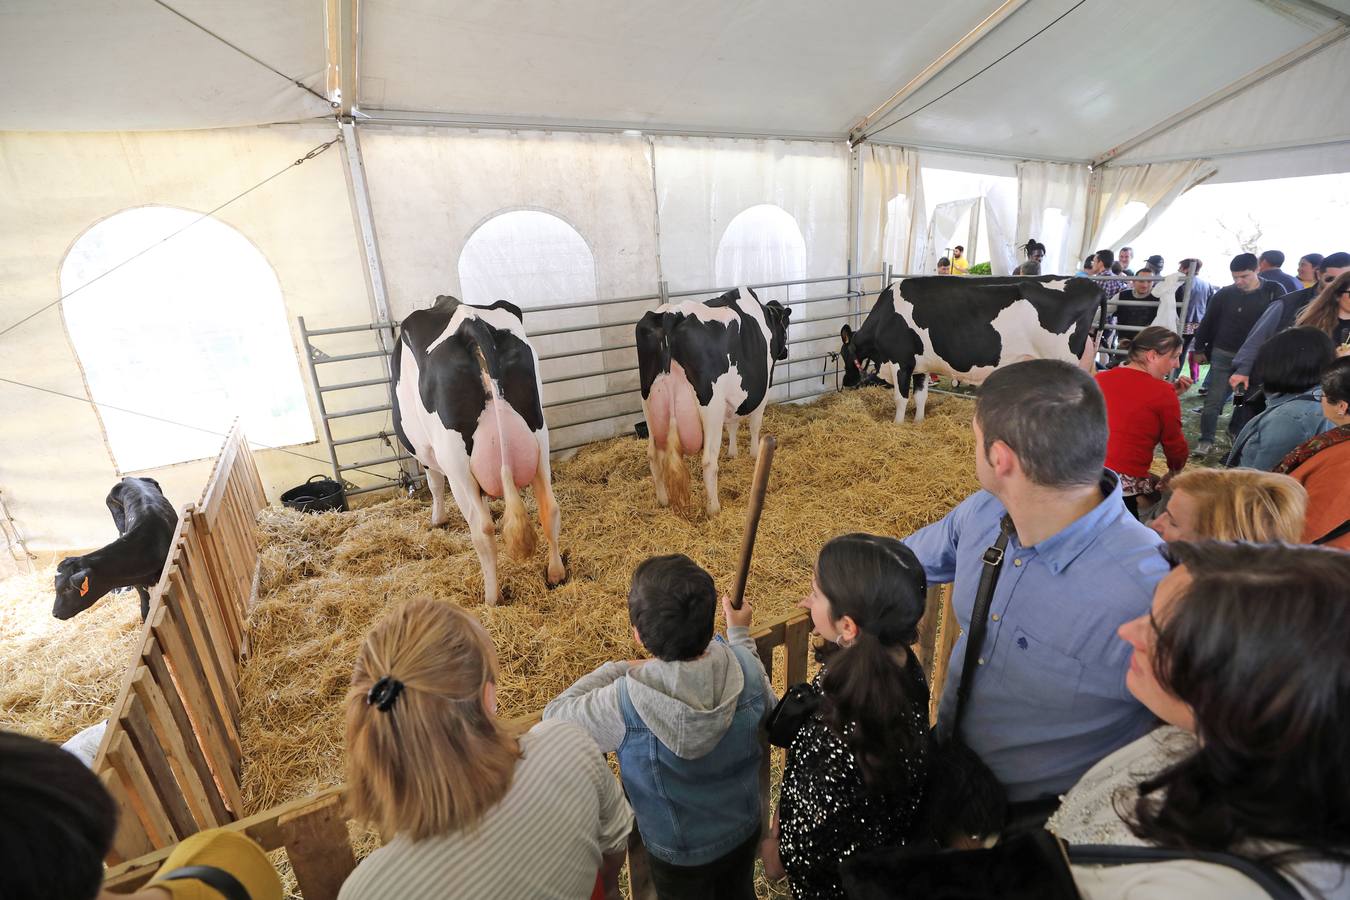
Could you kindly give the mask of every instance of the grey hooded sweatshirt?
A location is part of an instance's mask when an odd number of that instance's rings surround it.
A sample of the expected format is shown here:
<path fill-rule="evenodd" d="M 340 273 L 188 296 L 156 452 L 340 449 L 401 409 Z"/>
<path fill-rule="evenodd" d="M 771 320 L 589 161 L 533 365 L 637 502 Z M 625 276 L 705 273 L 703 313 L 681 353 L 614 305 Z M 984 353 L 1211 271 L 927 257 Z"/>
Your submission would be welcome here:
<path fill-rule="evenodd" d="M 604 753 L 616 751 L 626 737 L 618 690 L 618 679 L 626 678 L 629 697 L 638 715 L 662 744 L 682 759 L 697 759 L 712 751 L 730 726 L 744 685 L 744 675 L 728 643 L 756 651 L 747 627 L 730 627 L 727 631 L 727 644 L 714 639 L 700 658 L 671 662 L 654 659 L 635 666 L 625 661 L 606 663 L 577 681 L 546 706 L 542 718 L 572 721 L 588 731 Z M 773 696 L 772 686 L 760 665 L 769 698 Z"/>

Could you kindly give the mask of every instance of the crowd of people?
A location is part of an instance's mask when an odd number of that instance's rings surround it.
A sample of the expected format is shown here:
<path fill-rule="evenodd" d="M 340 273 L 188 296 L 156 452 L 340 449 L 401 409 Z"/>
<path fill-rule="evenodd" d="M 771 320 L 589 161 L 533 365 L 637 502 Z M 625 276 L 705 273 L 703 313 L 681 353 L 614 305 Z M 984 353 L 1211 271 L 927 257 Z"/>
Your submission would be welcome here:
<path fill-rule="evenodd" d="M 936 522 L 904 537 L 844 533 L 819 548 L 805 608 L 815 636 L 816 677 L 777 697 L 749 634 L 754 609 L 719 597 L 712 577 L 686 555 L 655 556 L 634 570 L 626 605 L 639 658 L 604 663 L 549 702 L 538 725 L 516 736 L 496 717 L 496 650 L 474 615 L 447 603 L 419 598 L 393 610 L 369 632 L 356 657 L 345 709 L 349 811 L 385 839 L 345 880 L 342 899 L 614 897 L 632 830 L 640 832 L 659 898 L 753 898 L 756 860 L 795 897 L 906 896 L 906 880 L 930 885 L 992 877 L 980 854 L 1055 835 L 1069 848 L 1040 862 L 1030 878 L 1074 885 L 1083 898 L 1263 897 L 1270 882 L 1309 897 L 1350 897 L 1350 730 L 1343 713 L 1350 705 L 1350 552 L 1307 544 L 1339 517 L 1350 456 L 1350 359 L 1326 366 L 1317 403 L 1335 427 L 1280 455 L 1266 448 L 1273 425 L 1249 440 L 1282 471 L 1186 469 L 1174 388 L 1163 380 L 1180 363 L 1181 335 L 1147 327 L 1134 339 L 1127 364 L 1094 378 L 1070 363 L 1035 359 L 996 370 L 978 390 L 973 425 L 978 491 Z M 73 756 L 42 740 L 0 734 L 0 863 L 5 897 L 96 898 L 117 812 L 101 783 Z M 258 847 L 232 831 L 207 831 L 181 844 L 135 897 L 278 897 L 279 881 Z M 949 583 L 960 628 L 935 721 L 930 728 L 929 684 L 913 650 L 929 584 Z M 1149 528 L 1131 513 L 1153 445 L 1119 433 L 1121 417 L 1159 428 L 1171 472 L 1169 502 Z M 1301 392 L 1309 377 L 1264 362 L 1257 363 L 1275 398 Z M 776 798 L 763 775 L 764 732 L 787 753 Z M 1279 353 L 1284 334 L 1315 343 L 1324 361 L 1330 337 L 1306 324 L 1270 339 Z M 602 754 L 617 756 L 618 780 Z"/>

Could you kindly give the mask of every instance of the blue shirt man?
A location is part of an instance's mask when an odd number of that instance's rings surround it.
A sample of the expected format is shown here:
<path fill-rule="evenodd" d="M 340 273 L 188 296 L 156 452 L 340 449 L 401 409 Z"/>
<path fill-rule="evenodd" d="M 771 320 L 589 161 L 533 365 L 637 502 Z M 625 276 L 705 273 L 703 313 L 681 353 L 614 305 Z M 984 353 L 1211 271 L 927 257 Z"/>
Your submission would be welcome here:
<path fill-rule="evenodd" d="M 1095 762 L 1147 732 L 1154 717 L 1128 693 L 1125 682 L 1132 649 L 1115 634 L 1120 625 L 1145 613 L 1168 566 L 1158 552 L 1160 538 L 1129 515 L 1116 476 L 1102 469 L 1106 442 L 1105 404 L 1089 375 L 1068 363 L 1037 359 L 996 370 L 981 387 L 975 416 L 976 470 L 984 490 L 968 498 L 944 518 L 904 539 L 925 567 L 930 583 L 954 582 L 953 605 L 963 633 L 954 646 L 939 713 L 940 731 L 951 722 L 984 551 L 994 543 L 1005 511 L 1015 525 L 992 601 L 982 649 L 961 725 L 961 736 L 1003 783 L 1013 804 L 1055 796 L 1067 790 Z"/>

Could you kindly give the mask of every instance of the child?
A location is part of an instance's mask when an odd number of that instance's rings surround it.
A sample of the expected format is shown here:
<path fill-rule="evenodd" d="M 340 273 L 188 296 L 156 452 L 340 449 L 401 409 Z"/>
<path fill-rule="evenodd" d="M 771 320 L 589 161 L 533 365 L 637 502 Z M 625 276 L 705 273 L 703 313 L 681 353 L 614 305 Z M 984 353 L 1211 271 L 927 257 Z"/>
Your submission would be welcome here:
<path fill-rule="evenodd" d="M 648 558 L 634 572 L 627 604 L 635 638 L 655 659 L 607 663 L 580 679 L 546 707 L 543 717 L 570 720 L 586 728 L 604 752 L 617 752 L 623 784 L 650 856 L 653 882 L 661 900 L 676 898 L 753 898 L 754 861 L 762 822 L 761 753 L 760 725 L 775 698 L 750 636 L 751 604 L 733 611 L 727 598 L 721 599 L 728 625 L 726 642 L 713 636 L 717 596 L 711 576 L 687 557 L 679 554 Z"/>

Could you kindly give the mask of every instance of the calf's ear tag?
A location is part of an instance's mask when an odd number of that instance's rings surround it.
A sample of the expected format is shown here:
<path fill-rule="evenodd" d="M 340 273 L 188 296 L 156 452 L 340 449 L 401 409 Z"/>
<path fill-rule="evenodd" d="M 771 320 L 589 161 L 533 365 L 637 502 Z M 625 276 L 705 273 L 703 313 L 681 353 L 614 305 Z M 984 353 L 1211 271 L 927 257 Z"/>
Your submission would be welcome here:
<path fill-rule="evenodd" d="M 83 580 L 83 581 L 80 587 L 80 596 L 85 596 L 89 591 L 89 579 L 87 575 Z"/>

